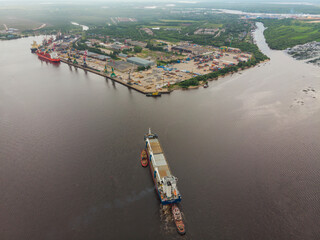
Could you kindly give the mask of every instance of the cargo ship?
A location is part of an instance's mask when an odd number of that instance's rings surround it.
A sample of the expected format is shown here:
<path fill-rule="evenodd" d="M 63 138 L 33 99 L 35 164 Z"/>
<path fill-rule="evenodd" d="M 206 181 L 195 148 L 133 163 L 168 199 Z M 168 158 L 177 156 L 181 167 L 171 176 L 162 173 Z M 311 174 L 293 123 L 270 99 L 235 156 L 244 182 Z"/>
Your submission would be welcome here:
<path fill-rule="evenodd" d="M 160 201 L 164 205 L 170 204 L 177 203 L 181 202 L 181 196 L 177 188 L 177 181 L 178 179 L 174 176 L 172 174 L 165 157 L 157 135 L 158 134 L 152 134 L 149 128 L 149 133 L 144 136 L 147 155 L 151 173 Z"/>
<path fill-rule="evenodd" d="M 39 58 L 46 60 L 47 60 L 54 63 L 58 63 L 60 62 L 60 58 L 59 58 L 57 53 L 53 51 L 54 52 L 49 52 L 46 50 L 40 50 L 40 49 L 36 51 L 36 55 L 37 54 Z"/>

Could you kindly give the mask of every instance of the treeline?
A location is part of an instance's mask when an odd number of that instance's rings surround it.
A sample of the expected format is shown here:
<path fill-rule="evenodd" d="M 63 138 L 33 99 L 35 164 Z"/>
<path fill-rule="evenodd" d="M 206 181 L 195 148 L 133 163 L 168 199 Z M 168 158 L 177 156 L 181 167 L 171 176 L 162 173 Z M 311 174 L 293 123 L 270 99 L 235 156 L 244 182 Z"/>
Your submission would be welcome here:
<path fill-rule="evenodd" d="M 111 57 L 111 58 L 116 60 L 120 58 L 117 57 L 117 53 L 113 52 L 111 53 L 113 54 L 107 54 L 101 50 L 97 48 L 87 46 L 85 43 L 76 42 L 78 43 L 73 43 L 72 47 L 75 49 L 79 50 L 82 51 L 80 50 L 85 50 L 95 53 Z"/>
<path fill-rule="evenodd" d="M 306 22 L 291 19 L 273 20 L 267 19 L 265 20 L 261 20 L 267 28 L 264 32 L 265 37 L 268 44 L 271 49 L 282 50 L 298 45 L 313 41 L 320 41 L 320 23 L 312 23 L 305 21 Z"/>
<path fill-rule="evenodd" d="M 102 27 L 93 28 L 88 30 L 88 34 L 98 34 L 115 38 L 127 39 L 129 38 L 133 40 L 137 40 L 142 41 L 147 39 L 151 39 L 151 37 L 145 33 L 146 32 L 140 30 L 140 25 L 133 23 L 129 23 L 123 24 L 125 23 L 121 24 Z"/>
<path fill-rule="evenodd" d="M 174 63 L 177 63 L 178 60 L 182 61 L 181 60 L 183 59 L 174 60 L 176 59 L 167 61 L 159 60 L 157 62 L 157 66 L 163 66 Z"/>
<path fill-rule="evenodd" d="M 269 58 L 260 51 L 257 45 L 251 43 L 245 42 L 240 42 L 232 45 L 233 47 L 241 49 L 242 52 L 248 52 L 252 54 L 252 59 L 250 60 L 256 63 L 254 64 L 256 64 Z"/>
<path fill-rule="evenodd" d="M 47 26 L 43 28 L 36 30 L 25 30 L 21 32 L 24 34 L 32 35 L 34 34 L 53 35 L 58 34 L 56 33 L 60 32 L 63 34 L 69 34 L 80 33 L 82 32 L 82 28 L 83 27 L 70 24 L 56 24 L 58 25 L 51 26 Z"/>
<path fill-rule="evenodd" d="M 150 49 L 148 50 L 157 51 L 163 51 L 161 52 L 165 51 L 162 46 L 157 46 L 152 43 L 149 41 L 148 42 L 146 46 L 146 48 Z"/>
<path fill-rule="evenodd" d="M 177 17 L 172 15 L 166 16 L 173 21 L 166 21 L 158 19 L 154 19 L 153 21 L 143 21 L 139 23 L 122 23 L 115 25 L 101 27 L 91 28 L 88 30 L 88 34 L 93 34 L 114 37 L 112 38 L 125 39 L 130 38 L 134 40 L 145 41 L 149 41 L 153 39 L 157 39 L 166 40 L 171 42 L 186 41 L 190 41 L 202 45 L 220 46 L 225 45 L 229 45 L 240 41 L 238 37 L 241 33 L 250 31 L 250 24 L 236 16 L 224 14 L 219 14 L 210 16 L 202 15 L 194 15 L 186 16 L 187 20 L 181 16 Z M 217 28 L 217 27 L 224 30 L 219 33 L 219 36 L 215 37 L 211 35 L 198 35 L 193 33 L 200 28 Z M 156 27 L 163 26 L 158 30 L 154 30 L 154 36 L 150 36 L 140 29 L 145 26 L 152 27 L 152 26 Z M 161 46 L 150 46 L 149 49 L 156 51 L 163 51 Z M 165 29 L 168 27 L 169 30 Z"/>
<path fill-rule="evenodd" d="M 151 66 L 146 66 L 148 67 L 142 66 L 138 66 L 137 71 L 142 71 L 147 70 L 151 68 Z"/>
<path fill-rule="evenodd" d="M 21 36 L 20 35 L 12 34 L 0 34 L 0 40 L 11 40 L 21 38 Z"/>

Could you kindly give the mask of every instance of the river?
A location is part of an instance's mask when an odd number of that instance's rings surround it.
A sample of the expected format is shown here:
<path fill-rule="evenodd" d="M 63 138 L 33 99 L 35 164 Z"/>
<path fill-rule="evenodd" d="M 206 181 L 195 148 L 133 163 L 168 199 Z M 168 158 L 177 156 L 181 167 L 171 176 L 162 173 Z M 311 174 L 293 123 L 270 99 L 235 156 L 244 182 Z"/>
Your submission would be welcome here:
<path fill-rule="evenodd" d="M 82 25 L 78 23 L 74 22 L 72 22 L 70 23 L 77 26 L 81 26 L 83 31 L 87 31 L 89 28 L 88 26 Z"/>
<path fill-rule="evenodd" d="M 0 193 L 0 238 L 8 240 L 95 239 L 212 239 L 313 240 L 319 238 L 320 206 L 320 128 L 320 79 L 319 68 L 293 59 L 284 52 L 270 50 L 265 42 L 262 23 L 254 33 L 259 48 L 272 59 L 258 66 L 209 83 L 209 88 L 174 92 L 156 99 L 150 98 L 99 76 L 72 68 L 65 64 L 54 65 L 40 61 L 29 49 L 33 39 L 40 41 L 39 37 L 0 42 Z M 162 215 L 149 170 L 142 168 L 139 161 L 140 151 L 144 147 L 143 136 L 150 127 L 158 134 L 172 171 L 179 179 L 178 186 L 183 198 L 181 205 L 188 233 L 183 237 L 178 236 L 172 222 L 166 222 L 166 217 Z"/>

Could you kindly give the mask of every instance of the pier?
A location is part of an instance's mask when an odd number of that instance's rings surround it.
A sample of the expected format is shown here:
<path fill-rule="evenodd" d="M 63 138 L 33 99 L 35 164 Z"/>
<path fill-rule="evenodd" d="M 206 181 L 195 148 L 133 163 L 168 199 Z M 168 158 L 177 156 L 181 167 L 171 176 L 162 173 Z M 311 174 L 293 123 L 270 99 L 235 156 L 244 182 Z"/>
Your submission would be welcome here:
<path fill-rule="evenodd" d="M 138 85 L 134 84 L 130 84 L 126 82 L 116 78 L 111 77 L 106 74 L 105 73 L 90 67 L 86 67 L 82 65 L 71 62 L 63 58 L 60 58 L 61 62 L 68 64 L 69 66 L 73 66 L 77 68 L 80 68 L 84 70 L 101 76 L 105 78 L 111 79 L 113 81 L 123 85 L 127 87 L 143 94 L 146 94 L 154 92 L 152 91 L 148 91 L 146 90 L 142 87 Z M 170 90 L 164 89 L 166 90 L 161 89 L 163 90 L 158 90 L 159 93 L 164 94 L 169 94 L 173 91 L 171 90 Z"/>

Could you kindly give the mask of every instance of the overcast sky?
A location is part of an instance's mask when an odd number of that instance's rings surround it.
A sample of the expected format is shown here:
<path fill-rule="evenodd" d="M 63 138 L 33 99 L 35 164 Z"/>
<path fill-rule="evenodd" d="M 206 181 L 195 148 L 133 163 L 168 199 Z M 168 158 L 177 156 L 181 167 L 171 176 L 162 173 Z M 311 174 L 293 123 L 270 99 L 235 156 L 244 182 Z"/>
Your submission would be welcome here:
<path fill-rule="evenodd" d="M 0 0 L 1 5 L 20 4 L 33 4 L 31 3 L 40 4 L 59 4 L 63 3 L 67 4 L 74 3 L 84 4 L 110 3 L 114 5 L 120 2 L 144 2 L 148 4 L 155 4 L 168 3 L 177 4 L 181 3 L 186 4 L 190 4 L 190 6 L 193 6 L 200 2 L 223 3 L 233 3 L 231 2 L 238 3 L 274 3 L 291 4 L 316 5 L 320 4 L 320 0 L 310 0 L 306 1 L 300 0 L 247 0 Z"/>
<path fill-rule="evenodd" d="M 49 3 L 74 2 L 88 3 L 97 2 L 101 3 L 106 2 L 116 3 L 117 2 L 148 2 L 152 3 L 156 2 L 160 3 L 160 2 L 181 3 L 187 3 L 189 2 L 191 4 L 197 2 L 213 2 L 211 3 L 220 2 L 220 3 L 227 2 L 234 2 L 238 3 L 243 2 L 254 2 L 271 3 L 275 2 L 288 3 L 298 3 L 302 4 L 315 3 L 315 2 L 319 3 L 320 1 L 320 0 L 310 0 L 306 1 L 300 0 L 251 0 L 158 0 L 154 1 L 150 0 L 95 0 L 91 1 L 85 0 L 36 0 L 0 0 L 0 2 L 5 2 L 9 3 L 18 2 L 26 2 L 30 3 L 35 2 Z"/>

